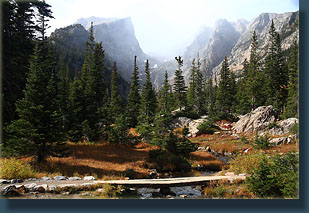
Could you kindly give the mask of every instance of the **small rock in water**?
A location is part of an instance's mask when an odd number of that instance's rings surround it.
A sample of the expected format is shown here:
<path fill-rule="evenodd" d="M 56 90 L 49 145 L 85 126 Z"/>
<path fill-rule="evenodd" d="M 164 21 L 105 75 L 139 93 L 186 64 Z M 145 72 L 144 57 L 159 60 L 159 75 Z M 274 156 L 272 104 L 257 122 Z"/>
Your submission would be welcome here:
<path fill-rule="evenodd" d="M 96 180 L 96 178 L 92 176 L 86 176 L 82 179 L 85 180 Z"/>
<path fill-rule="evenodd" d="M 79 177 L 69 177 L 68 180 L 73 181 L 77 181 L 82 179 Z"/>
<path fill-rule="evenodd" d="M 29 178 L 25 180 L 26 182 L 35 181 L 38 179 L 36 178 Z"/>
<path fill-rule="evenodd" d="M 56 176 L 55 175 L 54 180 L 67 180 L 67 177 L 65 176 Z"/>
<path fill-rule="evenodd" d="M 0 179 L 0 184 L 6 184 L 10 183 L 10 181 L 5 179 Z"/>
<path fill-rule="evenodd" d="M 24 181 L 21 179 L 13 179 L 12 178 L 11 183 L 22 183 Z"/>
<path fill-rule="evenodd" d="M 179 195 L 180 198 L 187 198 L 187 195 L 183 194 L 184 195 Z"/>
<path fill-rule="evenodd" d="M 44 176 L 46 177 L 42 177 L 41 180 L 46 181 L 52 180 L 52 178 L 48 177 Z M 60 176 L 55 176 L 55 178 L 58 177 L 62 177 Z"/>

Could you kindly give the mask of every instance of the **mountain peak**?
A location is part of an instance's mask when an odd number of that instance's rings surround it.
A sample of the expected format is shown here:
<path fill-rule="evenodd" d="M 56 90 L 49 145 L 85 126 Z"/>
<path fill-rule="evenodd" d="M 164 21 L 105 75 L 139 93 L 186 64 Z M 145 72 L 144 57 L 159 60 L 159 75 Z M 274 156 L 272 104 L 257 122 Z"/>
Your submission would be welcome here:
<path fill-rule="evenodd" d="M 94 25 L 99 25 L 99 24 L 115 22 L 116 21 L 121 19 L 117 18 L 104 18 L 92 16 L 91 17 L 85 18 L 81 18 L 76 21 L 75 24 L 80 24 L 84 26 L 86 28 L 84 29 L 89 29 L 91 25 L 91 23 L 92 21 Z"/>

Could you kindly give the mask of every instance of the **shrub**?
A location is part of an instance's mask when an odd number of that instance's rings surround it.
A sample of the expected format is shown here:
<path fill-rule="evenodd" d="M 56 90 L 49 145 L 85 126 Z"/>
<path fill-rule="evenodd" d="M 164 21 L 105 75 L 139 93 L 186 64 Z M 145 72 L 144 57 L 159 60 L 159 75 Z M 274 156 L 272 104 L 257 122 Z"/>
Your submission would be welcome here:
<path fill-rule="evenodd" d="M 296 198 L 298 195 L 299 186 L 298 185 L 298 157 L 295 153 L 289 152 L 288 154 L 281 156 L 277 155 L 268 159 L 264 156 L 259 164 L 258 168 L 254 169 L 250 177 L 247 177 L 248 188 L 257 195 L 261 197 L 266 197 L 270 196 L 275 197 L 289 197 Z"/>
<path fill-rule="evenodd" d="M 206 121 L 202 123 L 196 128 L 198 129 L 200 134 L 212 134 L 219 129 L 212 121 Z"/>
<path fill-rule="evenodd" d="M 29 163 L 24 162 L 20 160 L 18 160 L 14 158 L 9 158 L 11 159 L 2 159 L 0 162 L 0 169 L 1 167 L 0 174 L 0 178 L 9 179 L 24 179 L 28 178 L 33 177 L 35 176 L 35 172 Z"/>
<path fill-rule="evenodd" d="M 276 122 L 272 122 L 274 123 L 270 123 L 267 128 L 269 130 L 274 128 L 278 129 L 282 129 L 281 125 L 280 127 Z"/>
<path fill-rule="evenodd" d="M 263 156 L 262 154 L 253 154 L 249 155 L 240 155 L 236 157 L 230 161 L 230 170 L 236 173 L 236 174 L 245 173 L 251 173 L 254 169 L 258 168 L 259 165 Z"/>
<path fill-rule="evenodd" d="M 294 134 L 298 134 L 299 128 L 299 123 L 295 123 L 290 129 L 290 132 Z"/>
<path fill-rule="evenodd" d="M 269 148 L 270 146 L 270 144 L 268 136 L 260 136 L 256 135 L 253 145 L 254 148 L 259 149 L 264 149 L 264 150 Z"/>
<path fill-rule="evenodd" d="M 243 136 L 243 137 L 240 138 L 240 142 L 244 144 L 249 144 L 249 142 L 247 138 Z"/>
<path fill-rule="evenodd" d="M 166 149 L 170 152 L 174 154 L 180 155 L 184 157 L 186 157 L 188 156 L 190 152 L 192 152 L 196 151 L 197 147 L 196 144 L 193 143 L 185 137 L 185 134 L 183 137 L 179 137 L 171 132 L 167 138 L 165 139 Z"/>
<path fill-rule="evenodd" d="M 191 167 L 189 163 L 186 159 L 181 156 L 171 154 L 163 150 L 153 150 L 149 152 L 149 155 L 150 161 L 154 163 L 155 164 L 155 168 L 160 171 L 171 171 L 169 170 L 176 171 L 187 171 L 191 169 Z"/>

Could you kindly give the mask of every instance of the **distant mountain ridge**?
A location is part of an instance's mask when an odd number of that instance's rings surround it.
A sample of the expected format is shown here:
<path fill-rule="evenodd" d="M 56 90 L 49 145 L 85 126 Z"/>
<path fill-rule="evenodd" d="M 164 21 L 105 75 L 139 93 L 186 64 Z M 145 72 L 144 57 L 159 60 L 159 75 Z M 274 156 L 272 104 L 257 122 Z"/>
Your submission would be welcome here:
<path fill-rule="evenodd" d="M 237 73 L 241 72 L 243 68 L 242 64 L 246 58 L 249 61 L 251 40 L 253 33 L 255 30 L 258 38 L 259 46 L 258 52 L 262 60 L 266 55 L 268 46 L 268 33 L 272 19 L 273 19 L 276 30 L 280 33 L 282 42 L 282 49 L 285 50 L 289 48 L 292 44 L 294 39 L 297 38 L 299 33 L 295 26 L 295 24 L 299 16 L 299 11 L 294 12 L 287 12 L 282 14 L 268 13 L 263 13 L 261 14 L 250 22 L 243 19 L 237 20 L 237 22 L 229 22 L 225 19 L 221 19 L 217 21 L 213 29 L 209 28 L 206 30 L 200 32 L 196 37 L 192 44 L 188 46 L 186 50 L 183 54 L 184 62 L 183 71 L 187 84 L 189 80 L 192 59 L 199 57 L 201 64 L 201 69 L 206 77 L 213 77 L 217 76 L 217 80 L 220 75 L 221 65 L 225 56 L 227 56 L 229 67 L 233 72 Z M 166 70 L 168 71 L 171 81 L 173 81 L 174 73 L 177 68 L 177 65 L 173 59 L 162 64 L 156 71 L 161 74 Z M 157 75 L 156 80 L 156 84 L 161 85 L 163 81 L 163 78 Z"/>

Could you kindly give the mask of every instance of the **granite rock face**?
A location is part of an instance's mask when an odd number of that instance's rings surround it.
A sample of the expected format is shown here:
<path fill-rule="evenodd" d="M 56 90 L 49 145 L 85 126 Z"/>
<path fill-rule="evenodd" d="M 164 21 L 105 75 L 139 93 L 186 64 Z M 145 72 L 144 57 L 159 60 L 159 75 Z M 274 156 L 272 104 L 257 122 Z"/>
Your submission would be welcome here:
<path fill-rule="evenodd" d="M 275 112 L 272 106 L 263 106 L 259 107 L 253 111 L 245 115 L 240 116 L 239 122 L 238 120 L 233 127 L 233 130 L 237 133 L 242 133 L 257 132 L 261 131 L 264 132 L 270 124 L 275 122 L 276 118 L 275 117 Z"/>

